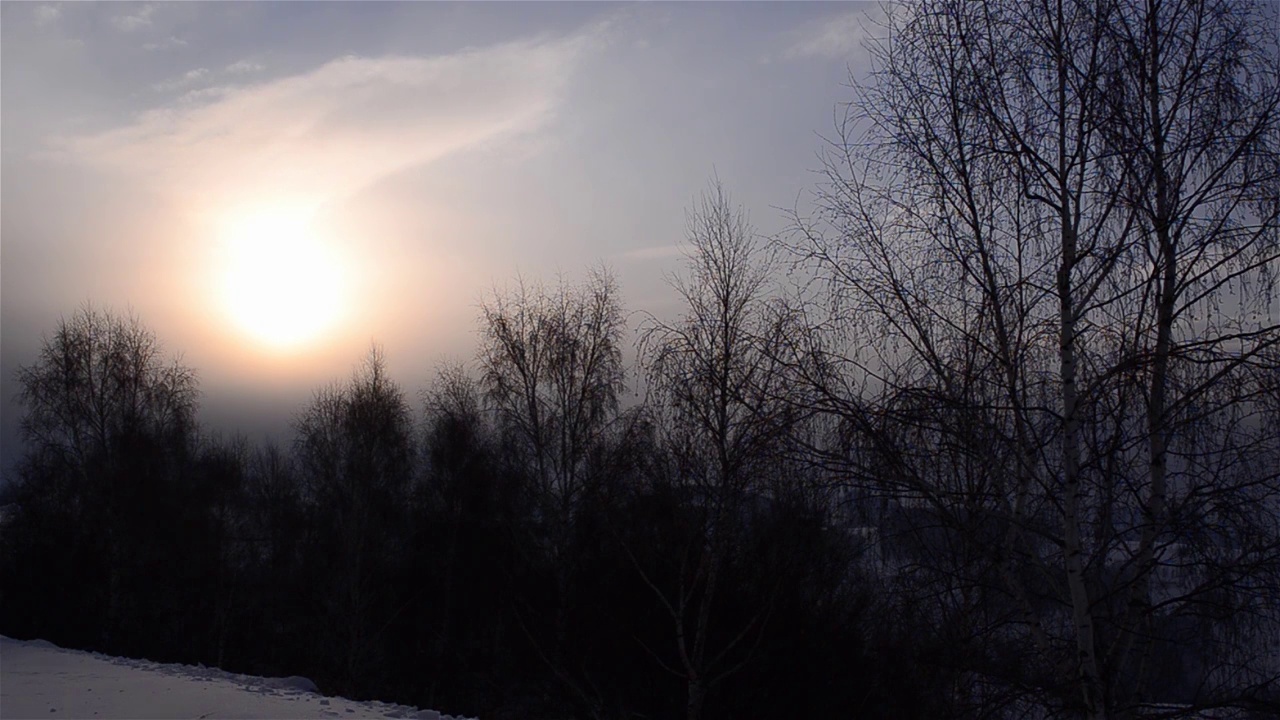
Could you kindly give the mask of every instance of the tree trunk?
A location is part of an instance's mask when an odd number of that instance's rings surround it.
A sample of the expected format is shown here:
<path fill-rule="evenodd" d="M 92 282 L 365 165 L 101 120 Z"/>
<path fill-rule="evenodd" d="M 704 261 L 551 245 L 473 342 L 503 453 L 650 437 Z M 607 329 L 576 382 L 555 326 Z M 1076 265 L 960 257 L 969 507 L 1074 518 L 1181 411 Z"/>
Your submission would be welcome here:
<path fill-rule="evenodd" d="M 1072 195 L 1069 181 L 1071 169 L 1067 149 L 1067 75 L 1063 2 L 1058 0 L 1056 33 L 1058 141 L 1057 173 L 1061 250 L 1057 279 L 1060 324 L 1059 347 L 1059 366 L 1062 407 L 1062 463 L 1064 499 L 1063 514 L 1063 553 L 1072 613 L 1080 688 L 1085 714 L 1090 720 L 1106 720 L 1107 714 L 1096 652 L 1090 593 L 1086 584 L 1080 526 L 1083 519 L 1081 510 L 1080 423 L 1078 408 L 1076 341 L 1076 311 L 1072 274 L 1077 262 L 1077 230 L 1072 213 Z"/>

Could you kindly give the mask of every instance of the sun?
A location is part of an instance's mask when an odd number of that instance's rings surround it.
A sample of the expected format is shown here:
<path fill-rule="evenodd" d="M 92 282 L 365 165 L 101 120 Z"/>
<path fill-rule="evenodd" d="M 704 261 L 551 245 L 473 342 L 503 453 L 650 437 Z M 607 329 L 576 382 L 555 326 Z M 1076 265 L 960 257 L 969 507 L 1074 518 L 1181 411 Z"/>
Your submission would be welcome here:
<path fill-rule="evenodd" d="M 334 247 L 316 232 L 314 212 L 302 207 L 281 205 L 233 213 L 223 225 L 221 240 L 223 255 L 220 299 L 229 319 L 236 327 L 262 345 L 279 350 L 296 348 L 319 338 L 336 324 L 345 309 L 343 267 Z"/>

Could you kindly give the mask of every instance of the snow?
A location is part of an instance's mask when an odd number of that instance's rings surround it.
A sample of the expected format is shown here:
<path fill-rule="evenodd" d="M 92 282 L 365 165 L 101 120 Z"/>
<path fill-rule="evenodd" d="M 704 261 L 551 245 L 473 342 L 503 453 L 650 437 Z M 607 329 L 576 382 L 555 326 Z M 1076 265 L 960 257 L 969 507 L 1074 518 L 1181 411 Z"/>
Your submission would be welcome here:
<path fill-rule="evenodd" d="M 453 720 L 437 712 L 381 702 L 361 702 L 320 695 L 314 683 L 303 677 L 265 678 L 234 674 L 212 668 L 157 663 L 64 649 L 42 640 L 18 641 L 0 635 L 0 718 L 95 718 L 174 719 L 229 718 L 416 718 L 422 720 Z"/>

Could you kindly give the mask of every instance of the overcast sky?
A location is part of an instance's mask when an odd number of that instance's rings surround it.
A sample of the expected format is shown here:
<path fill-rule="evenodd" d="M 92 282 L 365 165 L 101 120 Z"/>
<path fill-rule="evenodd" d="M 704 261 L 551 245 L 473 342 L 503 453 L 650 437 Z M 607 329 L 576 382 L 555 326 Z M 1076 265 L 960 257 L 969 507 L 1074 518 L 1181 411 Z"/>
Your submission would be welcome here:
<path fill-rule="evenodd" d="M 42 336 L 84 302 L 135 313 L 201 375 L 203 421 L 213 427 L 288 440 L 287 422 L 320 384 L 347 376 L 373 339 L 384 346 L 392 373 L 415 398 L 441 357 L 468 358 L 473 351 L 477 305 L 484 291 L 521 273 L 532 278 L 580 277 L 584 267 L 604 262 L 617 273 L 628 309 L 667 314 L 677 309 L 663 274 L 679 270 L 685 211 L 714 171 L 763 233 L 777 232 L 814 182 L 817 157 L 860 62 L 868 7 L 841 3 L 598 4 L 594 3 L 5 3 L 0 6 L 2 186 L 0 314 L 3 425 L 0 444 L 5 469 L 18 451 L 15 371 L 35 358 Z M 227 309 L 225 229 L 257 212 L 304 206 L 317 244 L 341 275 L 340 306 L 312 340 L 282 349 L 257 341 Z"/>

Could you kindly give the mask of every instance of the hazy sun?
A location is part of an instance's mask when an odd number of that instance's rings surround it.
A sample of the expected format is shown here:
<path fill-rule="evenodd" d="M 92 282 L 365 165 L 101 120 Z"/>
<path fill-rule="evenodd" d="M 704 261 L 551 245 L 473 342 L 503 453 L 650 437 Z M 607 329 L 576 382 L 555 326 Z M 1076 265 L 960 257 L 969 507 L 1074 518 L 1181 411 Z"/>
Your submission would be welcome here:
<path fill-rule="evenodd" d="M 223 305 L 233 323 L 260 343 L 279 349 L 295 347 L 320 336 L 337 322 L 344 308 L 342 266 L 335 249 L 315 232 L 313 212 L 284 205 L 235 213 L 225 222 L 222 232 L 224 263 L 221 287 Z"/>

